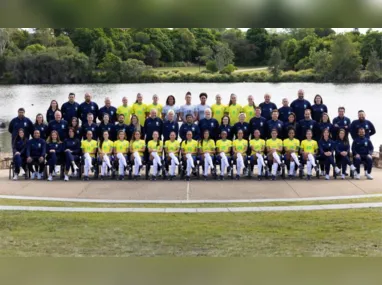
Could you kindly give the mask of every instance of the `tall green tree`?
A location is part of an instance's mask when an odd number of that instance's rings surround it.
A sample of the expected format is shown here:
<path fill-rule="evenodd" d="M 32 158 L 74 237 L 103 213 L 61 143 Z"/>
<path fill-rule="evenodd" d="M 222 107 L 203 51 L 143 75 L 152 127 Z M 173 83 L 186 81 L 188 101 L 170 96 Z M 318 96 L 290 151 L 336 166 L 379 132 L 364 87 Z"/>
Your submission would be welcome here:
<path fill-rule="evenodd" d="M 223 68 L 229 64 L 233 63 L 234 55 L 234 54 L 230 48 L 229 49 L 228 45 L 220 43 L 221 44 L 216 45 L 214 59 L 216 63 L 216 65 L 219 71 L 223 70 Z"/>
<path fill-rule="evenodd" d="M 275 47 L 272 50 L 269 61 L 268 62 L 268 68 L 272 75 L 273 79 L 278 79 L 281 74 L 282 69 L 284 64 L 282 58 L 281 52 L 279 48 Z"/>
<path fill-rule="evenodd" d="M 375 75 L 381 74 L 381 61 L 378 55 L 378 53 L 374 50 L 373 50 L 370 55 L 368 59 L 368 64 L 367 62 L 366 70 Z"/>
<path fill-rule="evenodd" d="M 247 30 L 246 34 L 246 38 L 248 41 L 256 46 L 257 54 L 257 59 L 256 57 L 257 62 L 261 63 L 265 63 L 267 60 L 266 55 L 266 51 L 268 47 L 268 33 L 266 29 L 264 28 L 251 28 Z"/>

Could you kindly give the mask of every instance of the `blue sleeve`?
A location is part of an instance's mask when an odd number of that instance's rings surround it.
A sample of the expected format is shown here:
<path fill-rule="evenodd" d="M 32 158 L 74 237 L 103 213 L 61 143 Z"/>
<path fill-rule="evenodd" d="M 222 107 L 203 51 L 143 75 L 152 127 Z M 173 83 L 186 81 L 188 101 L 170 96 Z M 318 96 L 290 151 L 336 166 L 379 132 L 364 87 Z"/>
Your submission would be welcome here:
<path fill-rule="evenodd" d="M 371 141 L 372 140 L 369 140 L 368 145 L 369 154 L 372 155 L 373 155 L 374 149 L 374 147 Z"/>
<path fill-rule="evenodd" d="M 30 157 L 30 141 L 27 142 L 26 155 L 28 157 Z"/>
<path fill-rule="evenodd" d="M 175 126 L 176 138 L 178 138 L 179 134 L 179 125 L 176 121 Z"/>
<path fill-rule="evenodd" d="M 28 120 L 28 126 L 30 135 L 33 136 L 34 128 L 34 126 L 31 120 L 29 118 Z"/>
<path fill-rule="evenodd" d="M 195 138 L 193 139 L 198 140 L 200 139 L 200 130 L 199 126 L 196 125 L 195 128 Z"/>
<path fill-rule="evenodd" d="M 307 105 L 307 109 L 313 110 L 312 109 L 311 103 L 307 100 L 306 99 Z"/>
<path fill-rule="evenodd" d="M 374 125 L 369 121 L 370 125 L 370 131 L 369 135 L 371 136 L 375 134 L 376 132 Z"/>
<path fill-rule="evenodd" d="M 321 140 L 318 142 L 319 150 L 320 155 L 323 155 L 324 153 L 324 152 Z"/>
<path fill-rule="evenodd" d="M 328 109 L 326 105 L 324 105 L 324 109 L 323 107 L 325 113 L 328 113 Z"/>
<path fill-rule="evenodd" d="M 184 128 L 185 130 L 184 125 L 185 124 L 182 124 L 179 131 L 179 135 L 182 140 L 185 140 L 186 138 L 184 132 Z"/>
<path fill-rule="evenodd" d="M 277 107 L 276 104 L 273 103 L 272 105 L 272 109 L 275 110 L 276 109 L 277 111 Z"/>
<path fill-rule="evenodd" d="M 43 140 L 42 139 L 43 144 L 42 142 L 42 151 L 41 156 L 44 157 L 45 157 L 46 153 L 46 142 Z"/>
<path fill-rule="evenodd" d="M 353 156 L 357 155 L 358 154 L 356 150 L 356 141 L 354 140 L 352 144 L 352 152 Z"/>
<path fill-rule="evenodd" d="M 21 150 L 20 151 L 20 155 L 24 155 L 26 151 L 26 144 L 24 143 Z"/>
<path fill-rule="evenodd" d="M 102 109 L 101 107 L 98 113 L 98 117 L 99 121 L 103 122 L 101 121 L 103 121 L 102 115 L 103 111 L 102 113 L 103 110 L 103 106 Z M 96 113 L 96 110 L 95 111 Z"/>

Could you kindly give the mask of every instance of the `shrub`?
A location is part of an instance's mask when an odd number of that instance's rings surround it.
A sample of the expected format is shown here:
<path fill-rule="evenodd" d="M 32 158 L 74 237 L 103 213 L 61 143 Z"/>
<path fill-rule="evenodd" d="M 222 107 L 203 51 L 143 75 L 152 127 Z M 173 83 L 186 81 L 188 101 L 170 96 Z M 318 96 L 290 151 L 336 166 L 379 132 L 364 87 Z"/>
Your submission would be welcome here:
<path fill-rule="evenodd" d="M 217 66 L 216 61 L 211 60 L 207 62 L 206 65 L 206 69 L 212 72 L 216 72 L 218 71 L 218 67 Z"/>
<path fill-rule="evenodd" d="M 220 71 L 220 73 L 225 74 L 230 74 L 234 72 L 234 71 L 238 69 L 237 67 L 232 64 L 229 64 L 223 68 L 224 69 Z"/>

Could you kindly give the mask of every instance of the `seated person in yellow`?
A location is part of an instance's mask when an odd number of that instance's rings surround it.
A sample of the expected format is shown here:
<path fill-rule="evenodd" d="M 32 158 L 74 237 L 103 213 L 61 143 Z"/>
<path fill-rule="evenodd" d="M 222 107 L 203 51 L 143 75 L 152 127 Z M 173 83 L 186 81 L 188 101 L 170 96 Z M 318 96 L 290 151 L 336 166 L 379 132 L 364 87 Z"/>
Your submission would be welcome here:
<path fill-rule="evenodd" d="M 103 180 L 108 168 L 111 169 L 112 167 L 110 161 L 110 155 L 112 154 L 114 145 L 113 141 L 109 140 L 109 133 L 108 131 L 104 131 L 100 140 L 98 144 L 99 161 L 101 164 L 101 174 L 100 179 Z"/>
<path fill-rule="evenodd" d="M 298 159 L 298 153 L 300 145 L 300 141 L 299 140 L 295 138 L 295 132 L 296 132 L 294 128 L 290 128 L 288 131 L 288 138 L 284 139 L 283 144 L 285 155 L 285 160 L 287 167 L 289 170 L 289 178 L 292 179 L 295 175 L 296 177 L 296 166 L 300 168 L 300 163 Z"/>
<path fill-rule="evenodd" d="M 176 139 L 176 135 L 177 136 L 175 131 L 171 131 L 169 137 L 170 139 L 166 141 L 164 146 L 165 150 L 166 157 L 166 161 L 167 167 L 169 162 L 170 162 L 169 171 L 169 180 L 172 180 L 175 176 L 175 174 L 176 166 L 179 165 L 179 161 L 178 157 L 180 149 L 180 142 Z"/>
<path fill-rule="evenodd" d="M 196 170 L 195 167 L 196 161 L 196 157 L 198 150 L 198 142 L 192 138 L 193 136 L 192 131 L 188 131 L 186 134 L 186 140 L 183 141 L 181 145 L 181 150 L 183 162 L 186 164 L 186 180 L 189 181 L 190 179 L 191 169 L 192 171 L 193 169 L 194 175 Z"/>
<path fill-rule="evenodd" d="M 267 149 L 268 157 L 269 162 L 272 163 L 272 172 L 271 170 L 272 176 L 272 180 L 275 180 L 276 178 L 278 167 L 282 164 L 281 159 L 281 153 L 283 149 L 283 144 L 282 140 L 278 138 L 278 131 L 274 128 L 271 132 L 271 138 L 266 141 L 266 145 Z"/>
<path fill-rule="evenodd" d="M 81 148 L 83 153 L 84 165 L 84 180 L 87 181 L 89 180 L 89 173 L 90 169 L 92 169 L 95 162 L 95 155 L 97 151 L 97 141 L 92 139 L 93 135 L 92 131 L 88 130 L 86 134 L 86 140 L 81 141 Z"/>
<path fill-rule="evenodd" d="M 248 141 L 243 138 L 244 132 L 243 134 L 243 130 L 239 129 L 238 133 L 236 134 L 238 138 L 233 141 L 233 148 L 234 158 L 236 161 L 236 180 L 239 180 L 242 171 L 242 169 L 245 176 L 246 174 L 247 160 L 247 156 L 246 154 L 248 146 Z"/>
<path fill-rule="evenodd" d="M 257 129 L 256 129 L 253 134 L 254 138 L 250 140 L 249 144 L 250 144 L 251 149 L 250 166 L 251 164 L 250 175 L 252 176 L 255 163 L 256 162 L 257 162 L 258 170 L 258 175 L 259 181 L 263 175 L 263 168 L 266 167 L 264 160 L 265 140 L 261 139 L 261 135 L 259 130 Z"/>
<path fill-rule="evenodd" d="M 226 169 L 226 168 L 230 168 L 228 170 L 230 170 L 231 153 L 232 147 L 232 141 L 228 139 L 227 138 L 227 133 L 224 129 L 220 134 L 221 139 L 216 142 L 216 151 L 217 149 L 216 163 L 220 165 L 220 180 L 224 180 L 224 173 Z"/>
<path fill-rule="evenodd" d="M 152 136 L 153 138 L 152 140 L 148 142 L 148 150 L 150 154 L 150 161 L 152 161 L 153 167 L 153 171 L 152 180 L 155 181 L 157 176 L 158 171 L 158 167 L 162 167 L 162 159 L 163 145 L 163 141 L 159 139 L 159 133 L 156 131 L 154 131 Z"/>
<path fill-rule="evenodd" d="M 237 103 L 237 97 L 235 94 L 231 94 L 229 105 L 226 107 L 225 111 L 225 115 L 229 116 L 230 120 L 230 122 L 232 126 L 239 121 L 239 116 L 242 111 L 242 106 L 238 104 Z"/>
<path fill-rule="evenodd" d="M 134 162 L 134 178 L 136 179 L 141 176 L 139 174 L 142 166 L 142 162 L 145 150 L 146 150 L 146 146 L 145 141 L 141 139 L 141 132 L 136 130 L 133 134 L 132 139 L 130 143 L 130 154 L 131 152 L 130 159 L 133 164 Z"/>
<path fill-rule="evenodd" d="M 120 130 L 117 135 L 117 139 L 114 143 L 114 156 L 118 159 L 119 169 L 119 180 L 124 180 L 125 169 L 126 171 L 128 166 L 127 162 L 129 159 L 128 160 L 129 145 L 130 147 L 129 141 L 126 140 L 126 133 L 122 130 Z"/>
<path fill-rule="evenodd" d="M 312 173 L 312 167 L 314 167 L 316 172 L 320 171 L 319 170 L 316 163 L 316 159 L 315 155 L 317 154 L 318 150 L 318 145 L 316 141 L 312 139 L 312 132 L 309 128 L 306 133 L 306 139 L 301 142 L 300 151 L 302 155 L 303 164 L 304 163 L 308 164 L 307 165 L 307 179 L 310 180 Z"/>
<path fill-rule="evenodd" d="M 216 148 L 214 140 L 210 137 L 210 132 L 206 129 L 203 133 L 203 137 L 199 142 L 199 146 L 198 144 L 199 151 L 201 158 L 201 160 L 204 165 L 204 171 L 203 176 L 206 181 L 207 179 L 209 167 L 211 168 L 211 172 L 214 176 L 216 173 L 215 168 L 213 162 L 214 157 L 216 152 Z"/>

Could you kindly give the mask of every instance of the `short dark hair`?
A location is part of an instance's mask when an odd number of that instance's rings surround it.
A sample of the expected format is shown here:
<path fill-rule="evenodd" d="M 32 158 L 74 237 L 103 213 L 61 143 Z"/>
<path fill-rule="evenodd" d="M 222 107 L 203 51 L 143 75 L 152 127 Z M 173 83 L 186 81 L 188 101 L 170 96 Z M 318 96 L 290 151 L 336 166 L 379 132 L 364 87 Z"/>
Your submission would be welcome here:
<path fill-rule="evenodd" d="M 191 92 L 189 90 L 186 94 L 186 96 L 189 95 L 191 95 Z"/>
<path fill-rule="evenodd" d="M 75 93 L 71 93 L 73 92 L 69 93 L 69 96 L 71 96 L 71 95 L 75 96 Z"/>
<path fill-rule="evenodd" d="M 272 110 L 272 113 L 278 113 L 280 112 L 276 109 Z"/>
<path fill-rule="evenodd" d="M 358 113 L 364 112 L 364 110 L 359 110 Z"/>
<path fill-rule="evenodd" d="M 200 97 L 205 96 L 207 99 L 208 97 L 207 93 L 203 92 L 201 94 L 200 92 L 199 98 L 202 98 Z"/>
<path fill-rule="evenodd" d="M 24 108 L 20 108 L 19 107 L 18 112 L 25 112 L 25 109 Z"/>
<path fill-rule="evenodd" d="M 191 114 L 187 114 L 186 117 L 186 119 L 191 116 L 192 117 L 194 116 Z"/>
<path fill-rule="evenodd" d="M 345 111 L 345 107 L 341 106 L 338 108 L 338 111 L 343 110 Z"/>

